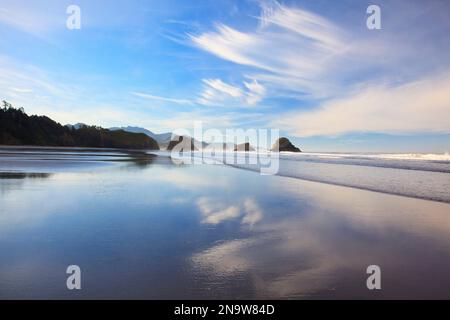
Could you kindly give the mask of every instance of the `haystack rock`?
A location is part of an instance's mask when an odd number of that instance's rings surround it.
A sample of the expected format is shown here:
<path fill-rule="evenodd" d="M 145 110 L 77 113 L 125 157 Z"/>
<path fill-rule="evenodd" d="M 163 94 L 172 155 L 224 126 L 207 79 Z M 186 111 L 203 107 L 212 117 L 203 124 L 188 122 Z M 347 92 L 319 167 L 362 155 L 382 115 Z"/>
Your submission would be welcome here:
<path fill-rule="evenodd" d="M 237 145 L 234 149 L 234 151 L 255 151 L 255 150 L 250 144 L 250 143 L 246 142 L 248 143 L 244 143 Z"/>
<path fill-rule="evenodd" d="M 176 145 L 181 144 L 178 148 L 181 151 L 199 151 L 197 150 L 199 149 L 194 146 L 194 142 L 192 138 L 187 136 L 177 136 L 172 139 L 169 144 L 167 148 L 167 150 L 171 151 Z"/>
<path fill-rule="evenodd" d="M 286 151 L 293 152 L 301 152 L 301 150 L 295 146 L 290 142 L 288 138 L 282 137 L 277 140 L 272 147 L 271 151 L 276 152 Z"/>

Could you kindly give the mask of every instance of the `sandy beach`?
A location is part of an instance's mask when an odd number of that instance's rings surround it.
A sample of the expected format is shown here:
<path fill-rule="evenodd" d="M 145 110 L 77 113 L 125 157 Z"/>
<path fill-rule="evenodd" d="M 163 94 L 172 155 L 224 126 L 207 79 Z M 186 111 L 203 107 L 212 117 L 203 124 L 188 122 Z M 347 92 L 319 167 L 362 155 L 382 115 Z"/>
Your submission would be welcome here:
<path fill-rule="evenodd" d="M 38 299 L 73 298 L 74 293 L 65 288 L 65 266 L 76 263 L 85 270 L 83 282 L 86 289 L 76 292 L 77 298 L 241 299 L 268 298 L 311 299 L 450 298 L 448 271 L 450 266 L 450 204 L 280 176 L 263 176 L 255 172 L 222 165 L 189 165 L 177 164 L 162 155 L 150 157 L 148 161 L 132 161 L 135 156 L 114 151 L 37 150 L 31 153 L 21 150 L 2 154 L 0 158 L 0 298 L 7 299 L 34 298 Z M 369 291 L 366 287 L 366 267 L 375 264 L 383 269 L 383 290 Z M 10 167 L 11 158 L 17 166 Z"/>

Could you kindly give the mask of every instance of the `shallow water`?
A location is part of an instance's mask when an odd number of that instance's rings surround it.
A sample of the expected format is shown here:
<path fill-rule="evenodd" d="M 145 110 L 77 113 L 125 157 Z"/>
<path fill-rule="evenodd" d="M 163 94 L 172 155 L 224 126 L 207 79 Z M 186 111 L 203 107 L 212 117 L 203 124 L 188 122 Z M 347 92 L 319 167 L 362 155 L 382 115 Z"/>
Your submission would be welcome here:
<path fill-rule="evenodd" d="M 269 167 L 268 163 L 277 168 L 276 174 L 282 176 L 367 190 L 443 202 L 450 203 L 450 156 L 443 154 L 377 154 L 307 153 L 279 153 L 279 165 L 274 165 L 278 155 L 273 153 L 266 154 L 248 153 L 241 152 L 236 157 L 231 157 L 231 161 L 223 154 L 211 156 L 218 161 L 243 169 L 261 172 L 261 168 Z M 203 154 L 196 152 L 195 158 L 209 158 Z"/>
<path fill-rule="evenodd" d="M 0 298 L 61 298 L 65 299 L 88 298 L 204 298 L 208 299 L 279 298 L 307 299 L 328 298 L 450 298 L 450 204 L 367 191 L 279 176 L 262 176 L 257 173 L 221 165 L 192 165 L 174 164 L 169 158 L 161 156 L 147 158 L 141 154 L 124 154 L 116 151 L 42 150 L 33 155 L 17 150 L 0 158 Z M 66 267 L 73 264 L 80 265 L 82 272 L 82 291 L 66 290 Z M 381 266 L 382 290 L 371 291 L 366 288 L 366 267 L 373 264 Z"/>

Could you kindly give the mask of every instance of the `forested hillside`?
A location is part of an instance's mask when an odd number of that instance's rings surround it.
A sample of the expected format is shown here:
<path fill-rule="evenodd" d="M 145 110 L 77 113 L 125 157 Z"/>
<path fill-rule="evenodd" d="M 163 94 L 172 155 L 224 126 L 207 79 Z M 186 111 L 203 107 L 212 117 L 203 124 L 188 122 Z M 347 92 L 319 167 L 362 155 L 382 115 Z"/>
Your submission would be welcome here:
<path fill-rule="evenodd" d="M 0 111 L 0 145 L 20 145 L 43 146 L 61 146 L 92 147 L 119 148 L 142 149 L 159 149 L 158 143 L 153 139 L 142 133 L 133 133 L 120 130 L 112 131 L 100 127 L 92 126 L 84 126 L 78 129 L 66 127 L 45 116 L 28 116 L 22 108 L 15 108 L 7 102 L 3 101 Z"/>

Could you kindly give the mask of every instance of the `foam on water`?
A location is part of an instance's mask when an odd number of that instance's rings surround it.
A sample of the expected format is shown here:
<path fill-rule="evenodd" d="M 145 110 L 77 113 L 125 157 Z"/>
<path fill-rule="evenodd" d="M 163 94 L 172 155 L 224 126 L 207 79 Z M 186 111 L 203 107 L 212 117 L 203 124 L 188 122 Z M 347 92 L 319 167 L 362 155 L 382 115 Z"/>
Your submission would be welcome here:
<path fill-rule="evenodd" d="M 297 153 L 281 152 L 279 156 L 279 169 L 276 175 L 300 179 L 344 186 L 392 194 L 417 198 L 450 203 L 450 156 L 446 154 L 393 154 L 349 153 Z M 238 168 L 260 172 L 261 165 L 243 161 L 242 158 L 250 159 L 258 156 L 258 152 L 238 152 L 235 156 L 241 158 L 241 162 L 227 161 L 226 157 L 222 157 L 223 163 Z M 260 153 L 261 155 L 276 155 L 268 153 Z M 200 152 L 195 152 L 195 156 L 201 156 Z M 221 156 L 215 158 L 217 161 Z"/>

